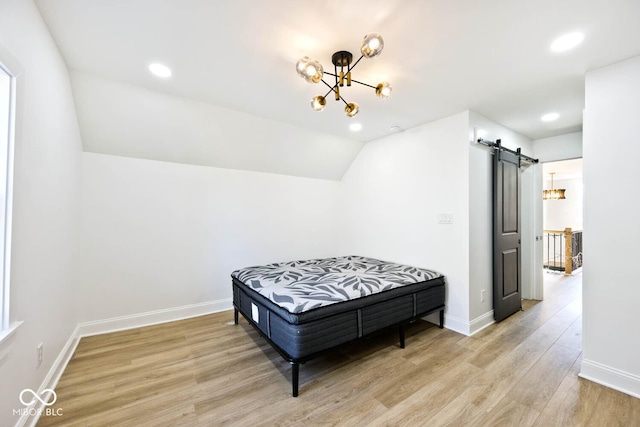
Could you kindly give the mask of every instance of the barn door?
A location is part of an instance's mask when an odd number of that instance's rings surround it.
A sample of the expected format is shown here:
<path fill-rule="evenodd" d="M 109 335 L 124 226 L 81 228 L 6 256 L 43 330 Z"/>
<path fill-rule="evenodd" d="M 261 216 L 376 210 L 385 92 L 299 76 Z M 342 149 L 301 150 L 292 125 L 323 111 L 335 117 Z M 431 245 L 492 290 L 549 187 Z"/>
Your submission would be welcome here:
<path fill-rule="evenodd" d="M 501 150 L 498 142 L 493 164 L 493 233 L 493 260 L 494 280 L 493 287 L 494 317 L 497 322 L 503 320 L 521 309 L 521 267 L 520 186 L 520 155 L 509 152 Z"/>

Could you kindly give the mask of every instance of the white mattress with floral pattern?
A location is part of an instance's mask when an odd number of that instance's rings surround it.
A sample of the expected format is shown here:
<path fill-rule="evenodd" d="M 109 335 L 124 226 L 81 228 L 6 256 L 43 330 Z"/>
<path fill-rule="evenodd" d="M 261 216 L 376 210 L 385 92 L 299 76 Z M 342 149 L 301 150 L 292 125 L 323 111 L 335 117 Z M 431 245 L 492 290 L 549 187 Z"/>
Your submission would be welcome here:
<path fill-rule="evenodd" d="M 244 268 L 233 272 L 232 276 L 280 307 L 291 313 L 300 313 L 337 303 L 357 299 L 404 286 L 427 281 L 444 276 L 431 270 L 359 256 L 343 256 L 331 258 L 284 262 Z"/>

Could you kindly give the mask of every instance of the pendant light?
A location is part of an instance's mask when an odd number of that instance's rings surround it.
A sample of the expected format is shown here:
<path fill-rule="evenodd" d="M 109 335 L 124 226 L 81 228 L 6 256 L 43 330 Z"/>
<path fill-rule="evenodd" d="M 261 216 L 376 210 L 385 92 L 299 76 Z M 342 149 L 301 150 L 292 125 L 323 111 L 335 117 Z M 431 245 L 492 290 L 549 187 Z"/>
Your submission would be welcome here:
<path fill-rule="evenodd" d="M 566 199 L 565 194 L 566 189 L 554 189 L 554 176 L 555 172 L 549 173 L 551 176 L 551 189 L 547 190 L 543 190 L 543 200 L 561 200 Z"/>

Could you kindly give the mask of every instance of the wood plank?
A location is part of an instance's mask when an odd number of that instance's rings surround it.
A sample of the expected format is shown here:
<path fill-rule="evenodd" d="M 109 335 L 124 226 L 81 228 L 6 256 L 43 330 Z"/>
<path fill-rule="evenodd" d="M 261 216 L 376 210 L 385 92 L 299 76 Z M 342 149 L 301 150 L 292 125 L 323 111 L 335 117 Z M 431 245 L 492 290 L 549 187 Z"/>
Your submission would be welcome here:
<path fill-rule="evenodd" d="M 509 398 L 515 401 L 528 406 L 541 413 L 561 383 L 580 354 L 581 350 L 577 348 L 571 348 L 555 343 L 532 367 L 518 384 L 509 391 Z"/>
<path fill-rule="evenodd" d="M 438 412 L 435 416 L 429 419 L 429 425 L 440 426 L 461 426 L 477 424 L 478 420 L 482 419 L 488 414 L 479 408 L 460 397 L 458 397 L 452 401 Z"/>
<path fill-rule="evenodd" d="M 562 427 L 569 425 L 587 425 L 593 414 L 593 412 L 597 406 L 599 397 L 604 387 L 590 381 L 584 380 L 577 376 L 580 369 L 581 357 L 578 357 L 568 374 L 564 377 L 562 382 L 536 421 L 535 426 L 543 427 L 552 426 Z"/>
<path fill-rule="evenodd" d="M 498 427 L 499 426 L 509 427 L 513 426 L 524 427 L 532 426 L 540 414 L 528 406 L 512 400 L 507 397 L 501 401 L 498 405 L 480 419 L 473 421 L 473 425 Z"/>

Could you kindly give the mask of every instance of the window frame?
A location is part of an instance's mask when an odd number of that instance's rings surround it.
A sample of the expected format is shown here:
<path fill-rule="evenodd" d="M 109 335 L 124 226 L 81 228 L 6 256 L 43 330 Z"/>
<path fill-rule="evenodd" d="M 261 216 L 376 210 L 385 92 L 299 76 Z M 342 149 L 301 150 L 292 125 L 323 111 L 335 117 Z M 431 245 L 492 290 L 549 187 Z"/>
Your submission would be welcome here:
<path fill-rule="evenodd" d="M 1 117 L 0 120 L 7 120 L 7 134 L 0 141 L 0 148 L 6 156 L 6 162 L 0 162 L 0 186 L 4 188 L 5 195 L 4 200 L 4 222 L 0 224 L 4 236 L 0 241 L 0 341 L 6 336 L 10 335 L 18 325 L 10 326 L 10 277 L 11 255 L 11 234 L 12 226 L 14 150 L 16 115 L 16 75 L 12 73 L 4 63 L 0 62 L 0 71 L 9 77 L 9 101 L 7 117 Z"/>

